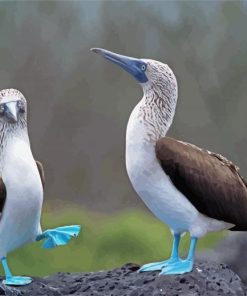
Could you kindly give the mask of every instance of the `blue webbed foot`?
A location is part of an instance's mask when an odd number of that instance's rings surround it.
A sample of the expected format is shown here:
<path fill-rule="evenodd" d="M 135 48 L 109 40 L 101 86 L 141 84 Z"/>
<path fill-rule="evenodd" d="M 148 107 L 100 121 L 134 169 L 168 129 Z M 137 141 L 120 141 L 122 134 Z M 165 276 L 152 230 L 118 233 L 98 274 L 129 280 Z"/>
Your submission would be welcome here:
<path fill-rule="evenodd" d="M 193 268 L 193 262 L 194 261 L 186 259 L 188 260 L 182 260 L 179 262 L 163 268 L 160 274 L 161 275 L 166 275 L 171 274 L 169 275 L 183 274 L 189 272 L 191 272 Z"/>
<path fill-rule="evenodd" d="M 138 271 L 139 272 L 154 271 L 158 271 L 162 270 L 166 267 L 180 262 L 182 260 L 179 258 L 171 258 L 169 259 L 164 261 L 151 263 L 143 265 Z"/>
<path fill-rule="evenodd" d="M 45 241 L 43 245 L 44 248 L 53 248 L 57 246 L 65 245 L 70 241 L 72 237 L 77 237 L 80 231 L 80 225 L 73 225 L 69 226 L 64 226 L 53 229 L 49 229 L 45 231 L 35 239 L 38 241 L 45 239 Z"/>
<path fill-rule="evenodd" d="M 170 259 L 164 261 L 151 263 L 143 265 L 138 271 L 139 272 L 154 271 L 158 271 L 162 270 L 166 267 L 180 262 L 181 260 L 179 257 L 178 253 L 178 249 L 180 241 L 180 234 L 178 233 L 174 233 L 174 239 L 173 243 L 172 252 Z"/>
<path fill-rule="evenodd" d="M 3 279 L 3 284 L 7 285 L 16 286 L 22 286 L 30 284 L 32 282 L 32 278 L 28 277 L 16 276 L 10 276 L 12 277 L 7 277 L 4 281 Z"/>

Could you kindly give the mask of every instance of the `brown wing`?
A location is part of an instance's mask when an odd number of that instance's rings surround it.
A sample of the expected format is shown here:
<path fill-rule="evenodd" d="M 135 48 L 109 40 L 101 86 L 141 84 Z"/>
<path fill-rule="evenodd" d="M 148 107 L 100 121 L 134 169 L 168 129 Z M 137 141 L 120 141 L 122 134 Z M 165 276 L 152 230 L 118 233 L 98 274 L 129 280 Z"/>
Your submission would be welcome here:
<path fill-rule="evenodd" d="M 1 177 L 0 180 L 0 214 L 1 212 L 0 216 L 2 214 L 5 203 L 6 197 L 6 188 L 4 183 Z"/>
<path fill-rule="evenodd" d="M 40 176 L 43 187 L 44 188 L 45 177 L 44 176 L 44 171 L 42 163 L 38 161 L 36 161 L 36 163 Z"/>
<path fill-rule="evenodd" d="M 221 155 L 205 150 L 203 150 L 193 145 L 170 138 L 166 137 L 159 140 L 156 145 L 156 154 L 160 162 L 163 169 L 170 178 L 173 183 L 199 211 L 209 217 L 231 223 L 235 225 L 231 230 L 247 230 L 247 190 L 246 183 L 240 175 L 238 171 L 238 167 Z"/>

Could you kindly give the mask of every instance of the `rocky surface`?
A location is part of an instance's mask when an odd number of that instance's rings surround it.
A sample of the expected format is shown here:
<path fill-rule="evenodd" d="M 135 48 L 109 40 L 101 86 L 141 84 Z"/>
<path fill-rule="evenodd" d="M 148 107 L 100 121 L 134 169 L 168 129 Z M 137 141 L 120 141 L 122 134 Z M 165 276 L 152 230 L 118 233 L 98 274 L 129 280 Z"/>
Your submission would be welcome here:
<path fill-rule="evenodd" d="M 247 283 L 247 267 L 246 269 L 247 263 L 247 236 L 246 232 L 229 232 L 229 234 L 221 241 L 217 247 L 213 249 L 203 253 L 198 253 L 198 259 L 203 260 L 220 263 L 224 263 L 228 265 L 232 270 L 238 274 L 245 283 Z"/>
<path fill-rule="evenodd" d="M 41 295 L 52 296 L 68 295 L 79 296 L 149 296 L 174 296 L 178 295 L 187 296 L 208 295 L 212 296 L 221 295 L 247 295 L 247 288 L 242 282 L 239 277 L 224 264 L 220 264 L 198 261 L 195 265 L 193 272 L 184 275 L 176 276 L 158 276 L 158 272 L 137 273 L 139 266 L 134 264 L 127 264 L 120 268 L 109 271 L 103 271 L 92 273 L 60 273 L 41 279 L 35 278 L 32 284 L 28 286 L 16 288 L 4 286 L 2 283 L 0 289 L 0 295 L 15 296 L 23 296 L 28 295 L 37 296 Z"/>

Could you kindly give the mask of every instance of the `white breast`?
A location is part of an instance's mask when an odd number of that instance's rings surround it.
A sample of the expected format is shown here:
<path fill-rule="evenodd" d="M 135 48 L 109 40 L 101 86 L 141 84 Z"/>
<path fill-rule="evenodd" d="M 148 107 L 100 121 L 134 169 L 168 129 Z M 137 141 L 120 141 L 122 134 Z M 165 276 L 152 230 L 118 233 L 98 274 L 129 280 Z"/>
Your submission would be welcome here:
<path fill-rule="evenodd" d="M 193 235 L 199 237 L 205 234 L 207 231 L 218 230 L 226 227 L 225 223 L 219 222 L 213 219 L 208 218 L 199 213 L 197 210 L 181 192 L 177 190 L 169 178 L 164 172 L 155 154 L 155 142 L 148 136 L 153 133 L 148 130 L 152 128 L 141 118 L 139 110 L 139 103 L 132 112 L 128 123 L 126 137 L 126 165 L 128 174 L 131 182 L 134 188 L 137 193 L 152 212 L 161 220 L 170 226 L 171 229 L 176 232 L 183 232 L 188 231 Z"/>
<path fill-rule="evenodd" d="M 35 160 L 33 158 L 29 143 L 18 138 L 13 138 L 8 144 L 6 148 L 6 153 L 4 157 L 4 164 L 2 172 L 2 177 L 6 187 L 7 193 L 6 201 L 2 217 L 0 223 L 0 257 L 5 255 L 10 251 L 26 243 L 34 240 L 38 234 L 43 198 L 43 190 L 41 181 Z"/>

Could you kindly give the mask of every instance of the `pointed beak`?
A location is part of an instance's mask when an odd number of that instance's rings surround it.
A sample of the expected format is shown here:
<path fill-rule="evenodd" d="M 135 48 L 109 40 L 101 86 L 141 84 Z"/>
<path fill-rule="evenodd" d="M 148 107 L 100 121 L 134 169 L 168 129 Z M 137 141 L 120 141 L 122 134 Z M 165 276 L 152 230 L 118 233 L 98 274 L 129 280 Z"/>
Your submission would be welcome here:
<path fill-rule="evenodd" d="M 11 102 L 9 102 L 5 104 L 6 107 L 5 111 L 5 115 L 8 121 L 12 123 L 16 123 L 18 120 L 18 113 L 17 102 L 15 101 Z"/>
<path fill-rule="evenodd" d="M 146 66 L 145 62 L 140 59 L 138 59 L 118 54 L 112 52 L 104 49 L 98 48 L 92 48 L 91 51 L 100 55 L 106 59 L 114 63 L 119 66 L 130 74 L 137 79 L 139 83 L 144 83 L 148 81 L 148 79 L 143 69 L 143 66 L 147 67 Z"/>

